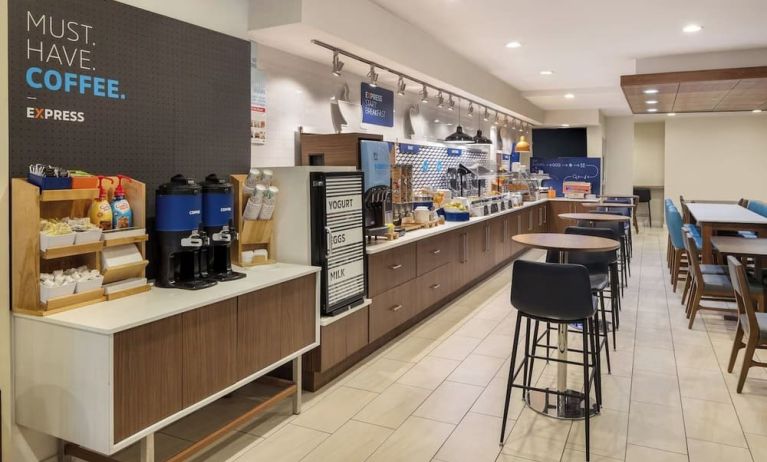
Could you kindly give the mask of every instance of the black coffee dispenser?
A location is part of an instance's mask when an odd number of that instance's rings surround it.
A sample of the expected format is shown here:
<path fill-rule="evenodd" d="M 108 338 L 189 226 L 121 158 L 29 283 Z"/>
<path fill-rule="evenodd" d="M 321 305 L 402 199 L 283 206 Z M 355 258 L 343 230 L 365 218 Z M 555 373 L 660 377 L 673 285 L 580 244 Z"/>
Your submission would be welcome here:
<path fill-rule="evenodd" d="M 192 179 L 188 179 L 182 175 L 176 175 L 167 183 L 160 185 L 156 192 L 156 235 L 158 266 L 158 273 L 154 283 L 159 287 L 195 290 L 213 286 L 217 282 L 206 279 L 205 266 L 201 259 L 201 253 L 204 247 L 208 245 L 208 238 L 202 227 L 202 200 L 201 187 Z"/>
<path fill-rule="evenodd" d="M 229 281 L 244 278 L 246 274 L 233 271 L 231 265 L 231 245 L 239 238 L 233 224 L 233 187 L 231 183 L 218 178 L 216 174 L 209 174 L 201 185 L 202 191 L 202 220 L 203 228 L 209 239 L 209 245 L 203 248 L 202 253 L 203 264 L 207 267 L 207 273 L 209 278 L 220 281 Z"/>

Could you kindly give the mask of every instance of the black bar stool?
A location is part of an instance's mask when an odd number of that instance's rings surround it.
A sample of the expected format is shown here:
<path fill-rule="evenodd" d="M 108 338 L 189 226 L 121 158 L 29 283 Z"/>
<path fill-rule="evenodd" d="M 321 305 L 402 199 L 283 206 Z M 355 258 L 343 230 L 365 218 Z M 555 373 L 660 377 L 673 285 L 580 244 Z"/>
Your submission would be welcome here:
<path fill-rule="evenodd" d="M 582 323 L 582 350 L 569 349 L 569 351 L 582 353 L 582 362 L 578 362 L 551 358 L 553 362 L 583 366 L 583 395 L 576 398 L 583 401 L 586 449 L 586 460 L 590 460 L 590 431 L 589 422 L 592 409 L 590 395 L 592 381 L 598 380 L 599 362 L 596 345 L 599 341 L 594 324 L 597 308 L 592 293 L 588 270 L 583 265 L 542 263 L 519 260 L 514 263 L 511 292 L 511 302 L 518 311 L 516 321 L 515 330 L 502 424 L 500 443 L 503 444 L 512 388 L 521 388 L 526 397 L 530 390 L 557 396 L 558 400 L 566 400 L 574 398 L 572 392 L 533 387 L 531 382 L 534 359 L 547 359 L 543 357 L 536 357 L 534 351 L 529 351 L 531 319 L 536 322 L 536 332 L 539 323 L 565 324 Z M 526 335 L 524 359 L 519 367 L 515 369 L 517 350 L 523 316 L 526 321 Z M 596 382 L 597 404 L 601 401 L 601 389 Z M 522 385 L 513 383 L 521 371 L 523 374 Z M 533 349 L 537 341 L 537 331 L 534 335 Z"/>

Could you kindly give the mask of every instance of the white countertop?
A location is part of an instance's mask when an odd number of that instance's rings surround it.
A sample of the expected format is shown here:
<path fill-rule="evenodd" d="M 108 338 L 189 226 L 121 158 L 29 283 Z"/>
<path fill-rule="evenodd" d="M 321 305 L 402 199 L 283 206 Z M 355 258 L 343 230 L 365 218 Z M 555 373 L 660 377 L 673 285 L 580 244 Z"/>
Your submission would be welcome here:
<path fill-rule="evenodd" d="M 374 254 L 412 243 L 430 237 L 471 225 L 500 216 L 518 211 L 524 210 L 530 207 L 552 201 L 589 202 L 598 202 L 600 199 L 570 199 L 562 197 L 557 198 L 546 198 L 535 201 L 526 202 L 521 206 L 486 216 L 482 217 L 472 217 L 468 221 L 458 222 L 449 221 L 444 224 L 431 228 L 412 231 L 406 233 L 405 235 L 393 240 L 374 240 L 366 244 L 366 254 Z"/>
<path fill-rule="evenodd" d="M 760 215 L 737 204 L 699 203 L 687 203 L 686 205 L 691 213 L 697 221 L 708 223 L 728 223 L 751 224 L 767 225 L 767 218 Z"/>
<path fill-rule="evenodd" d="M 247 277 L 235 281 L 221 282 L 212 287 L 195 291 L 179 289 L 165 289 L 152 286 L 150 291 L 115 300 L 90 305 L 48 316 L 37 316 L 14 313 L 14 316 L 102 334 L 109 335 L 178 314 L 314 273 L 321 271 L 318 267 L 276 263 L 248 268 L 233 268 L 237 271 L 246 273 Z"/>

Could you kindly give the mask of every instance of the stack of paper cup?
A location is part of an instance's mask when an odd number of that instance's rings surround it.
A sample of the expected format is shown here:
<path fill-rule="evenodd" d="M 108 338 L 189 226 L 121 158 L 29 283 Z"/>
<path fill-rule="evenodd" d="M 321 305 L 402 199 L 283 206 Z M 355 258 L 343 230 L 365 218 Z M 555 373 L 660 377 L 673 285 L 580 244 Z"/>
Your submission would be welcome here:
<path fill-rule="evenodd" d="M 271 186 L 264 192 L 263 199 L 263 204 L 261 208 L 259 218 L 262 220 L 271 220 L 276 204 L 277 195 L 280 190 L 275 186 Z"/>

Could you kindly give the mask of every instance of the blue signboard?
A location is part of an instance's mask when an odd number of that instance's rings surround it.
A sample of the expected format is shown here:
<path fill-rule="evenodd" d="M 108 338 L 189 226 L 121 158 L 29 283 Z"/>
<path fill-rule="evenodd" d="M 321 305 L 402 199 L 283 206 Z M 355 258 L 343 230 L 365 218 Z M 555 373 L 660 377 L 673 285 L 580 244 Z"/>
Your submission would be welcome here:
<path fill-rule="evenodd" d="M 417 154 L 420 152 L 420 146 L 418 145 L 413 144 L 399 143 L 399 147 L 400 153 Z"/>
<path fill-rule="evenodd" d="M 543 186 L 549 186 L 556 190 L 558 195 L 562 195 L 562 185 L 564 181 L 575 181 L 591 183 L 591 193 L 599 195 L 601 192 L 601 158 L 573 157 L 563 157 L 547 159 L 533 157 L 531 160 L 531 165 L 530 172 L 536 173 L 541 170 L 552 178 L 543 182 Z"/>
<path fill-rule="evenodd" d="M 393 107 L 394 101 L 393 92 L 379 87 L 374 87 L 365 82 L 361 82 L 361 93 L 362 121 L 364 123 L 389 127 L 393 127 L 394 118 L 393 117 Z"/>
<path fill-rule="evenodd" d="M 447 152 L 448 157 L 460 157 L 462 154 L 462 150 L 457 148 L 449 148 L 448 147 Z"/>

